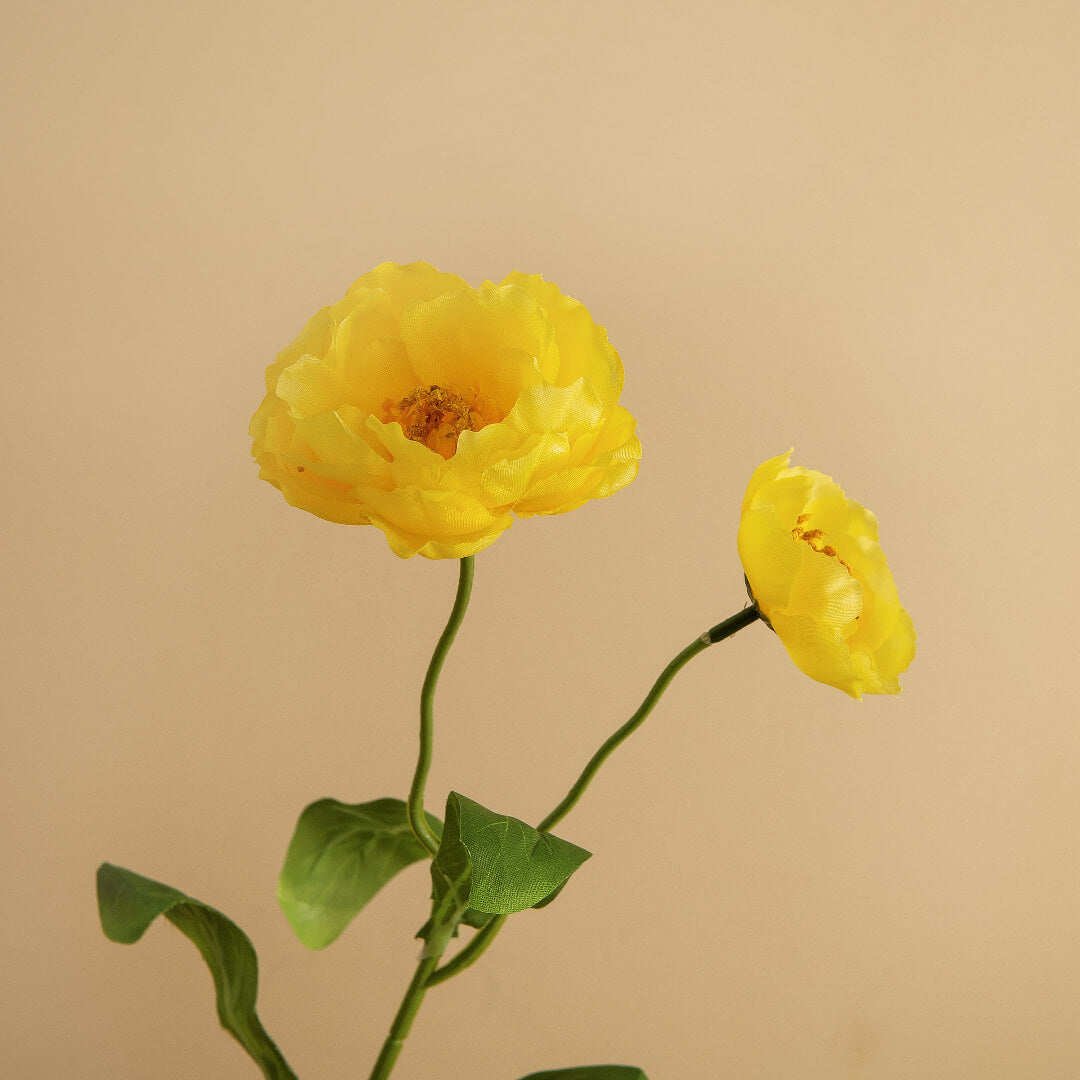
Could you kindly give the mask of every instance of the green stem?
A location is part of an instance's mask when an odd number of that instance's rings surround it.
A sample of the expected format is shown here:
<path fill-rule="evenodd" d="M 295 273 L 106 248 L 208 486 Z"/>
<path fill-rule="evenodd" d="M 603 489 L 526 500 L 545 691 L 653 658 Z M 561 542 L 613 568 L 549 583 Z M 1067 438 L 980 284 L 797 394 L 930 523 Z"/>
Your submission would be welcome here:
<path fill-rule="evenodd" d="M 710 645 L 717 643 L 759 618 L 758 608 L 752 605 L 707 631 L 680 652 L 664 669 L 635 713 L 601 745 L 564 798 L 537 827 L 538 831 L 548 831 L 566 816 L 578 801 L 604 763 L 614 750 L 641 726 L 679 671 L 693 658 Z"/>
<path fill-rule="evenodd" d="M 475 934 L 466 946 L 441 968 L 436 969 L 428 978 L 427 987 L 434 986 L 458 974 L 477 961 L 498 933 L 509 915 L 496 915 Z"/>
<path fill-rule="evenodd" d="M 439 957 L 435 955 L 423 959 L 418 966 L 391 1026 L 390 1032 L 384 1043 L 370 1075 L 370 1080 L 385 1080 L 389 1077 L 426 992 L 429 978 L 436 968 Z"/>
<path fill-rule="evenodd" d="M 474 556 L 469 556 L 460 560 L 458 585 L 453 607 L 446 625 L 437 643 L 427 670 L 421 692 L 419 754 L 406 807 L 406 815 L 414 835 L 432 856 L 436 855 L 438 840 L 428 823 L 424 808 L 424 790 L 433 755 L 434 721 L 434 696 L 443 665 L 466 613 L 471 593 L 474 573 Z M 418 965 L 370 1075 L 370 1080 L 386 1080 L 390 1075 L 410 1030 L 442 953 L 440 949 L 430 955 L 426 954 Z"/>
<path fill-rule="evenodd" d="M 578 779 L 561 802 L 543 820 L 537 827 L 539 831 L 548 831 L 566 816 L 578 801 L 600 768 L 614 750 L 644 722 L 676 675 L 693 658 L 710 645 L 720 642 L 760 618 L 758 607 L 752 604 L 704 633 L 685 648 L 666 666 L 635 713 L 603 743 L 587 764 Z M 505 922 L 506 916 L 497 916 L 481 929 L 464 948 L 441 968 L 434 971 L 428 979 L 428 986 L 435 985 L 457 974 L 475 962 L 490 944 Z"/>
<path fill-rule="evenodd" d="M 465 615 L 471 593 L 474 570 L 474 555 L 460 559 L 459 579 L 455 600 L 449 619 L 432 655 L 421 691 L 419 755 L 406 807 L 407 818 L 414 835 L 433 857 L 438 847 L 438 839 L 429 826 L 424 809 L 424 790 L 432 759 L 434 727 L 434 695 L 443 664 Z"/>

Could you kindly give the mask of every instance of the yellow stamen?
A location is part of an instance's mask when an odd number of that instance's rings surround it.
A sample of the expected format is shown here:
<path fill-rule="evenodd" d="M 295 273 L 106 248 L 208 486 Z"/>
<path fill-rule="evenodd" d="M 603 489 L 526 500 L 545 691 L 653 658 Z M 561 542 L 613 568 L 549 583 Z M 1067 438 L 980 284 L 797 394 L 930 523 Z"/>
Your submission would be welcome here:
<path fill-rule="evenodd" d="M 806 543 L 816 552 L 835 559 L 848 570 L 850 575 L 852 572 L 850 566 L 840 557 L 834 547 L 824 542 L 824 532 L 820 529 L 804 529 L 802 525 L 810 519 L 811 514 L 806 513 L 799 515 L 795 526 L 791 531 L 792 538 Z"/>
<path fill-rule="evenodd" d="M 407 438 L 425 445 L 448 460 L 456 452 L 459 435 L 465 430 L 478 431 L 490 421 L 481 414 L 474 393 L 470 394 L 472 401 L 451 389 L 433 384 L 427 387 L 418 387 L 396 403 L 388 399 L 384 404 L 384 418 L 386 422 L 399 422 Z"/>

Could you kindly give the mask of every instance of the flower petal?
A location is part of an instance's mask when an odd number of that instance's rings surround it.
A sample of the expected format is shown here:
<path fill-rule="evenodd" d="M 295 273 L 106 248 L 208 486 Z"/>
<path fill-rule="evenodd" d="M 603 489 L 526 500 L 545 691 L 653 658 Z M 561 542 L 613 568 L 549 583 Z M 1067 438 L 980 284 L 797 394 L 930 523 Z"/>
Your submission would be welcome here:
<path fill-rule="evenodd" d="M 809 615 L 804 614 L 794 615 L 778 612 L 770 615 L 770 623 L 793 661 L 806 674 L 813 679 L 833 686 L 860 700 L 863 691 L 862 682 L 857 675 L 851 651 L 839 629 Z"/>
<path fill-rule="evenodd" d="M 504 278 L 504 284 L 511 284 L 526 293 L 536 301 L 553 327 L 559 347 L 559 363 L 557 372 L 545 373 L 547 380 L 561 386 L 570 385 L 583 377 L 588 381 L 606 410 L 614 407 L 623 388 L 623 367 L 620 357 L 609 341 L 604 327 L 595 324 L 585 306 L 573 298 L 562 294 L 554 283 L 544 281 L 542 275 L 530 275 L 514 272 Z"/>
<path fill-rule="evenodd" d="M 306 355 L 301 357 L 282 371 L 278 379 L 276 390 L 277 396 L 288 405 L 293 416 L 299 419 L 333 410 L 339 403 L 348 399 L 349 389 L 347 384 L 324 360 Z"/>
<path fill-rule="evenodd" d="M 350 493 L 365 509 L 371 520 L 383 529 L 397 553 L 410 548 L 409 554 L 420 553 L 429 542 L 445 553 L 436 557 L 462 558 L 490 544 L 513 522 L 509 513 L 494 513 L 480 503 L 461 492 L 398 487 L 388 492 L 373 488 L 357 488 Z"/>
<path fill-rule="evenodd" d="M 347 297 L 362 295 L 365 290 L 381 290 L 387 298 L 395 315 L 399 319 L 405 307 L 414 300 L 428 300 L 449 293 L 468 291 L 470 286 L 456 274 L 441 272 L 428 263 L 421 261 L 403 265 L 390 262 L 384 262 L 357 280 L 348 290 Z"/>

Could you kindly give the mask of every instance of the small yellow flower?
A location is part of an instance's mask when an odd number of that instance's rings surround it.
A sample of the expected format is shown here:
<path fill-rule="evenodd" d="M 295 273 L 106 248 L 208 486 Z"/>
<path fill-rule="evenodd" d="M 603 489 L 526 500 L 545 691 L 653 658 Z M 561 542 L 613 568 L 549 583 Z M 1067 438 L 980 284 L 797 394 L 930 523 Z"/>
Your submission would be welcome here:
<path fill-rule="evenodd" d="M 849 498 L 830 476 L 800 467 L 789 468 L 791 450 L 762 464 L 753 475 L 744 498 L 738 536 L 739 553 L 752 597 L 798 667 L 813 679 L 838 688 L 858 699 L 864 693 L 899 694 L 898 676 L 910 664 L 916 648 L 912 620 L 900 604 L 896 587 L 878 542 L 878 524 L 873 514 Z"/>
<path fill-rule="evenodd" d="M 641 452 L 632 415 L 617 403 L 623 384 L 623 366 L 604 329 L 594 324 L 586 308 L 540 276 L 511 273 L 499 286 L 487 281 L 478 289 L 425 263 L 383 264 L 358 280 L 341 301 L 320 311 L 266 371 L 267 393 L 249 426 L 260 476 L 278 488 L 289 503 L 333 522 L 374 525 L 383 530 L 393 551 L 401 557 L 462 558 L 490 545 L 517 517 L 565 512 L 619 490 L 635 477 Z"/>

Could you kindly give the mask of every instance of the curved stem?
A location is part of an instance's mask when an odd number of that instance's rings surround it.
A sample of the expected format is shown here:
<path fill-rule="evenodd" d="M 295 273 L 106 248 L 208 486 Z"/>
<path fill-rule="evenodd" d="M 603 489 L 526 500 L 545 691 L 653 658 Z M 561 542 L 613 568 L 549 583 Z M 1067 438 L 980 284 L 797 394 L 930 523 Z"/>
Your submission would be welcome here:
<path fill-rule="evenodd" d="M 635 713 L 603 743 L 590 760 L 563 800 L 537 826 L 538 831 L 547 831 L 565 817 L 578 801 L 600 768 L 614 750 L 644 722 L 676 675 L 693 658 L 710 645 L 721 641 L 760 618 L 760 610 L 752 604 L 701 635 L 685 648 L 665 667 Z M 434 970 L 428 979 L 428 986 L 435 985 L 459 973 L 477 960 L 498 933 L 508 916 L 497 916 L 481 929 L 464 948 L 441 968 Z"/>
<path fill-rule="evenodd" d="M 407 818 L 414 835 L 430 854 L 434 855 L 438 847 L 438 839 L 429 826 L 424 809 L 424 790 L 433 755 L 434 699 L 436 687 L 444 662 L 467 610 L 472 586 L 474 570 L 474 556 L 468 556 L 460 560 L 459 578 L 455 600 L 449 619 L 432 655 L 421 691 L 419 754 L 406 807 Z"/>
<path fill-rule="evenodd" d="M 567 815 L 580 798 L 610 754 L 643 723 L 680 670 L 693 658 L 710 645 L 719 642 L 759 618 L 758 608 L 752 605 L 707 631 L 680 652 L 664 669 L 635 713 L 603 743 L 587 764 L 578 779 L 564 798 L 537 827 L 538 831 L 548 831 Z"/>
<path fill-rule="evenodd" d="M 370 1080 L 385 1080 L 390 1074 L 421 1004 L 428 985 L 428 979 L 436 967 L 439 957 L 425 957 L 419 964 L 391 1026 L 390 1032 L 384 1043 L 370 1075 Z"/>

